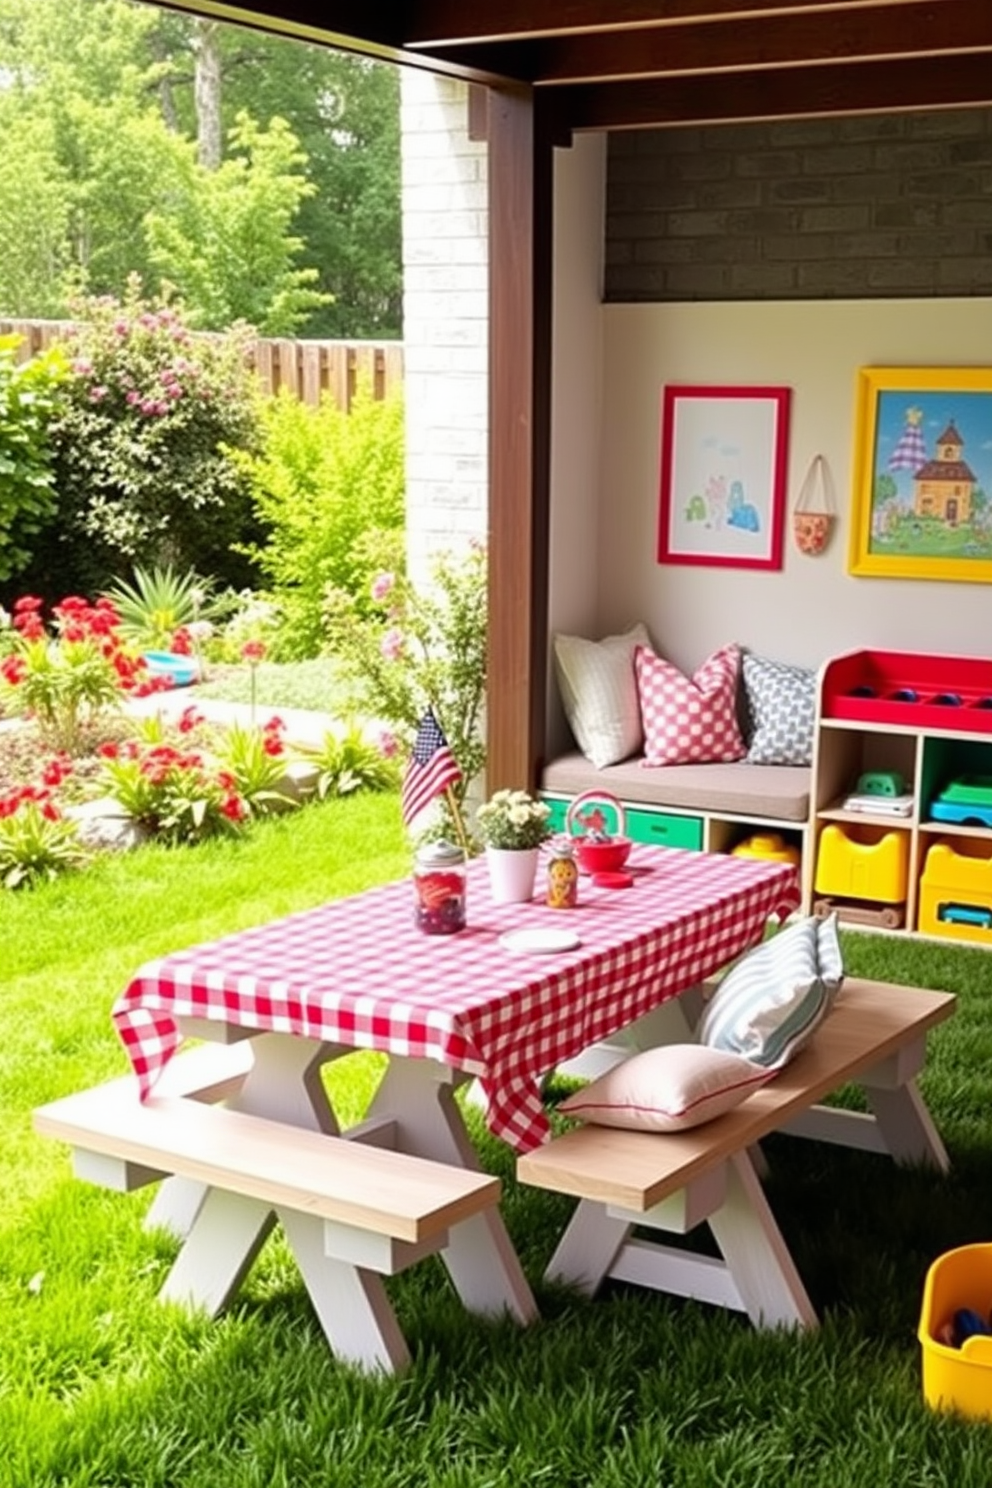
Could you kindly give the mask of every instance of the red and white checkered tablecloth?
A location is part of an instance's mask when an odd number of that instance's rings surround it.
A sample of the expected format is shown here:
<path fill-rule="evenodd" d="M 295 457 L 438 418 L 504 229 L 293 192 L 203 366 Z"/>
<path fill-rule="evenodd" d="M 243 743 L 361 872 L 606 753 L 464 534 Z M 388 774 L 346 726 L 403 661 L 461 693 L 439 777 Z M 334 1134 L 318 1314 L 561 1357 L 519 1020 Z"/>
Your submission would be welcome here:
<path fill-rule="evenodd" d="M 414 926 L 412 886 L 400 881 L 166 956 L 141 967 L 113 1007 L 113 1019 L 145 1096 L 181 1041 L 176 1018 L 189 1016 L 406 1056 L 429 1057 L 480 1078 L 487 1100 L 487 1125 L 520 1153 L 540 1144 L 549 1134 L 538 1083 L 542 1075 L 713 973 L 760 939 L 769 916 L 791 912 L 800 900 L 794 867 L 766 860 L 637 846 L 631 858 L 636 880 L 630 889 L 599 888 L 581 879 L 579 907 L 565 911 L 548 908 L 537 899 L 526 905 L 493 905 L 483 859 L 468 865 L 468 928 L 451 936 L 427 936 Z M 581 937 L 580 947 L 565 952 L 520 954 L 505 950 L 499 937 L 510 929 L 567 926 Z"/>

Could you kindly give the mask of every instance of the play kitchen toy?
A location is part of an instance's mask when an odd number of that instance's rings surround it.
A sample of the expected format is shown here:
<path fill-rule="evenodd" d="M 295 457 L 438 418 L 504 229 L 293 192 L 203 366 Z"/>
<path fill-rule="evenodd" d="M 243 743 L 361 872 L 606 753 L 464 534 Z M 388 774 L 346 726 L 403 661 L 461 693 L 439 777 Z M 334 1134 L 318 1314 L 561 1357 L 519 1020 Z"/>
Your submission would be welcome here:
<path fill-rule="evenodd" d="M 631 880 L 623 871 L 633 843 L 625 834 L 626 816 L 622 802 L 608 792 L 586 791 L 573 799 L 566 814 L 566 831 L 573 840 L 573 847 L 580 871 L 593 877 L 595 882 L 604 882 L 604 886 L 625 887 Z"/>

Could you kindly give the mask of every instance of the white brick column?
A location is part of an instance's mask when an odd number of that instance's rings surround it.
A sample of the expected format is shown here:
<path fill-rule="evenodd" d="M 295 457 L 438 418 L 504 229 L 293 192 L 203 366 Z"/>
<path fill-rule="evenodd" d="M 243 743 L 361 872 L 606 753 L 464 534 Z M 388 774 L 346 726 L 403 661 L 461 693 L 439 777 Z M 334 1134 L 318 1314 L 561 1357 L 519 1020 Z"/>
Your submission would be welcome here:
<path fill-rule="evenodd" d="M 402 189 L 404 296 L 404 383 L 406 406 L 407 545 L 411 577 L 424 579 L 433 553 L 457 550 L 471 539 L 486 537 L 488 485 L 488 239 L 486 145 L 467 138 L 468 92 L 465 83 L 404 67 L 401 80 Z"/>

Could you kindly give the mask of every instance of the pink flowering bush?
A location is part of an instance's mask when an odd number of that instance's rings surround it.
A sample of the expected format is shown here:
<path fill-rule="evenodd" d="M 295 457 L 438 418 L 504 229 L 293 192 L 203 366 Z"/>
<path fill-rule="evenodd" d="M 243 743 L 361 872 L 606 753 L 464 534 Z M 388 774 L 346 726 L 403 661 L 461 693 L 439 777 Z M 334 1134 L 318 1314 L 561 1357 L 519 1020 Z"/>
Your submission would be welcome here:
<path fill-rule="evenodd" d="M 487 672 L 487 569 L 485 548 L 475 543 L 460 558 L 444 554 L 435 561 L 431 584 L 419 589 L 406 576 L 388 569 L 374 574 L 367 593 L 357 598 L 340 589 L 329 593 L 324 610 L 332 652 L 340 660 L 357 715 L 378 719 L 396 731 L 390 746 L 408 752 L 427 707 L 432 708 L 463 774 L 454 791 L 459 804 L 485 761 L 485 748 L 481 727 Z"/>
<path fill-rule="evenodd" d="M 178 308 L 164 301 L 145 302 L 132 281 L 122 301 L 108 296 L 82 299 L 72 306 L 74 326 L 64 346 L 69 368 L 58 390 L 49 427 L 59 511 L 40 549 L 36 543 L 33 575 L 56 573 L 61 586 L 99 592 L 137 562 L 212 573 L 223 583 L 250 583 L 254 571 L 232 548 L 261 535 L 251 507 L 247 482 L 231 451 L 256 448 L 257 404 L 245 330 L 238 327 L 222 337 L 192 337 Z"/>

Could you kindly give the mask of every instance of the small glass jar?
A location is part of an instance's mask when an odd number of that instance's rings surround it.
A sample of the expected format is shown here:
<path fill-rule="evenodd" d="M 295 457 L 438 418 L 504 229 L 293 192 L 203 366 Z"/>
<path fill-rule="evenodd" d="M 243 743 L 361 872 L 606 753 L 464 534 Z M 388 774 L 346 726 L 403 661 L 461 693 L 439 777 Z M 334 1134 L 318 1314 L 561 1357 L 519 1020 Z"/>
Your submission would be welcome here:
<path fill-rule="evenodd" d="M 413 876 L 415 901 L 415 925 L 426 934 L 441 935 L 454 933 L 466 928 L 466 867 L 464 851 L 458 846 L 443 839 L 423 845 L 416 853 Z"/>
<path fill-rule="evenodd" d="M 573 908 L 577 903 L 578 871 L 573 848 L 567 841 L 554 844 L 547 866 L 547 885 L 546 902 L 549 907 L 558 908 Z"/>

